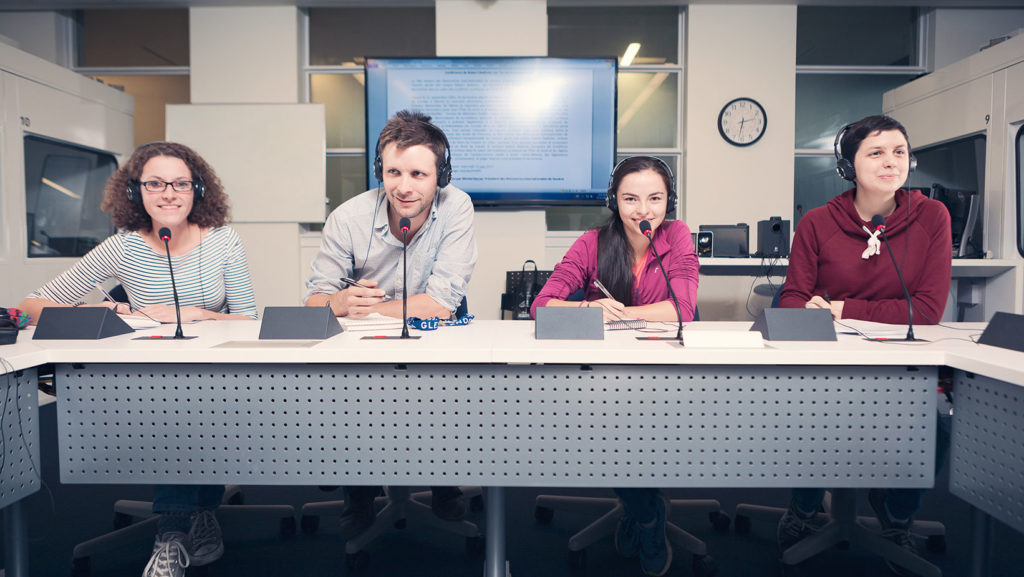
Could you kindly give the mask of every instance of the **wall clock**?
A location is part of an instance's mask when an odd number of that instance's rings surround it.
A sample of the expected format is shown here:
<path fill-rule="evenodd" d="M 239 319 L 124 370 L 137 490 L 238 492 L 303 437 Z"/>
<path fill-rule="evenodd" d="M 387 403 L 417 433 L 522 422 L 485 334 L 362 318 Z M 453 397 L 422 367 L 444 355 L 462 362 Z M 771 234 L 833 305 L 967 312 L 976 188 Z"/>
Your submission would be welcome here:
<path fill-rule="evenodd" d="M 763 106 L 754 99 L 742 97 L 731 101 L 724 106 L 718 116 L 718 128 L 721 136 L 729 143 L 736 146 L 749 146 L 761 139 L 766 129 L 767 117 Z"/>

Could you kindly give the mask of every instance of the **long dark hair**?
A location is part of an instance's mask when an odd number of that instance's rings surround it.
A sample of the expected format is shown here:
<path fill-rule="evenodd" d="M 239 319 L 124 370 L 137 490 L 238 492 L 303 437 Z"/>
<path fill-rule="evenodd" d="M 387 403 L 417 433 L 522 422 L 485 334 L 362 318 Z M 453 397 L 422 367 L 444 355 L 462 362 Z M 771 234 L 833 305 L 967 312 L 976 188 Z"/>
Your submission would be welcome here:
<path fill-rule="evenodd" d="M 627 306 L 632 306 L 634 293 L 633 256 L 616 203 L 610 205 L 612 213 L 604 224 L 598 230 L 598 277 L 615 299 Z M 648 170 L 652 170 L 661 175 L 666 187 L 666 193 L 672 189 L 672 177 L 666 170 L 665 165 L 653 157 L 643 156 L 635 156 L 622 161 L 613 173 L 609 187 L 611 196 L 617 201 L 619 187 L 624 177 L 632 173 Z"/>

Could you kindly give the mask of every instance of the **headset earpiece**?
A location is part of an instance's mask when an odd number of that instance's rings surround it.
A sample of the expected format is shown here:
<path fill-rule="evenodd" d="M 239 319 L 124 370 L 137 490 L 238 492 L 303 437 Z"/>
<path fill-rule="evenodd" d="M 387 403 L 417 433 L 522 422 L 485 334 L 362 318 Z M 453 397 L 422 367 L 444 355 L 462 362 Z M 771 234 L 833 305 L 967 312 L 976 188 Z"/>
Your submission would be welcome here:
<path fill-rule="evenodd" d="M 837 134 L 834 143 L 834 153 L 836 160 L 836 172 L 842 178 L 848 181 L 854 181 L 856 176 L 855 169 L 852 163 L 842 155 L 841 144 L 842 139 L 846 133 L 856 123 L 851 123 L 844 126 Z"/>
<path fill-rule="evenodd" d="M 129 200 L 134 203 L 140 205 L 142 204 L 141 187 L 141 182 L 136 179 L 129 179 L 127 185 L 126 193 Z"/>
<path fill-rule="evenodd" d="M 205 193 L 205 185 L 201 175 L 196 174 L 194 178 L 193 185 L 194 203 L 202 200 Z"/>
<path fill-rule="evenodd" d="M 909 172 L 913 172 L 916 171 L 917 167 L 917 160 L 915 156 L 911 153 L 910 156 L 909 168 Z"/>
<path fill-rule="evenodd" d="M 614 187 L 615 176 L 622 165 L 628 160 L 632 158 L 644 158 L 651 159 L 661 166 L 669 177 L 670 185 L 668 194 L 666 214 L 670 214 L 674 213 L 677 203 L 677 195 L 674 175 L 671 169 L 662 159 L 651 156 L 640 156 L 638 157 L 628 157 L 617 163 L 610 174 L 606 198 L 606 207 L 612 211 L 617 213 L 617 200 Z"/>

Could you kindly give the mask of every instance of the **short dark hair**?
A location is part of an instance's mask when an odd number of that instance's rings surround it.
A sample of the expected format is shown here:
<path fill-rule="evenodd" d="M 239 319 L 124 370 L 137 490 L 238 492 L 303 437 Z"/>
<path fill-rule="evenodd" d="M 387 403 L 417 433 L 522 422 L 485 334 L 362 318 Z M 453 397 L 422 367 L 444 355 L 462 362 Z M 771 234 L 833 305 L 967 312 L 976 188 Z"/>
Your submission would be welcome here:
<path fill-rule="evenodd" d="M 187 218 L 188 222 L 196 224 L 204 228 L 224 226 L 230 219 L 228 199 L 218 178 L 208 163 L 195 151 L 182 144 L 170 142 L 154 142 L 138 147 L 127 161 L 109 178 L 105 187 L 101 209 L 109 213 L 115 226 L 121 230 L 149 232 L 152 228 L 152 220 L 142 204 L 134 202 L 127 196 L 128 181 L 138 181 L 147 162 L 154 157 L 163 156 L 178 158 L 186 164 L 194 181 L 201 180 L 205 188 L 201 199 L 195 194 L 192 208 Z"/>
<path fill-rule="evenodd" d="M 435 155 L 438 167 L 446 160 L 446 148 L 445 137 L 440 128 L 431 123 L 431 117 L 416 111 L 403 110 L 396 113 L 386 124 L 379 136 L 376 154 L 380 156 L 388 144 L 395 143 L 398 149 L 403 150 L 416 145 L 426 145 Z"/>
<path fill-rule="evenodd" d="M 910 152 L 909 138 L 905 127 L 898 121 L 886 115 L 867 116 L 848 127 L 840 142 L 841 156 L 853 164 L 857 152 L 862 142 L 869 136 L 877 132 L 896 130 L 900 131 L 907 141 L 908 153 Z"/>

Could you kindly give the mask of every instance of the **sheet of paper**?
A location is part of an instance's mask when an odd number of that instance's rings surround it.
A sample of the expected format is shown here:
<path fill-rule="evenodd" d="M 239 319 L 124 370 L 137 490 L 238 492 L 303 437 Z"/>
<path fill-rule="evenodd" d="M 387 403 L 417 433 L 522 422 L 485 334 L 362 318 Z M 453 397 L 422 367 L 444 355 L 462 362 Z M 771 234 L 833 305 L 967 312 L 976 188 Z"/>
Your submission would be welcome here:
<path fill-rule="evenodd" d="M 118 315 L 120 319 L 130 326 L 133 330 L 143 330 L 160 326 L 161 323 L 145 317 L 133 315 Z"/>
<path fill-rule="evenodd" d="M 837 334 L 847 334 L 854 335 L 859 334 L 871 339 L 902 338 L 906 337 L 908 328 L 906 324 L 889 324 L 869 321 L 850 319 L 843 319 L 835 323 L 835 329 Z"/>
<path fill-rule="evenodd" d="M 400 319 L 385 316 L 378 313 L 372 313 L 366 317 L 356 319 L 345 317 L 339 317 L 338 320 L 345 330 L 355 331 L 397 329 L 401 329 L 402 323 Z"/>

